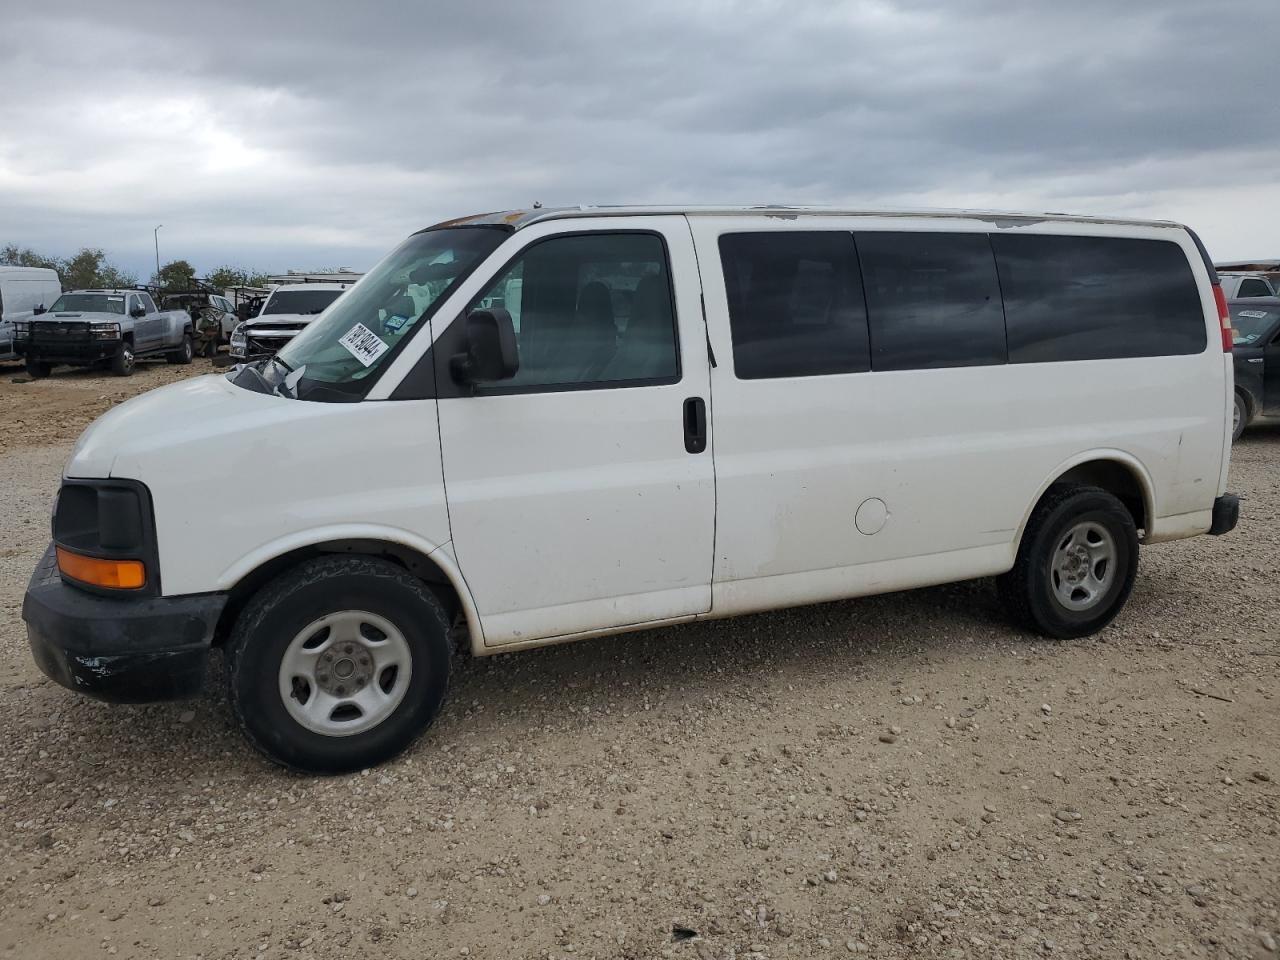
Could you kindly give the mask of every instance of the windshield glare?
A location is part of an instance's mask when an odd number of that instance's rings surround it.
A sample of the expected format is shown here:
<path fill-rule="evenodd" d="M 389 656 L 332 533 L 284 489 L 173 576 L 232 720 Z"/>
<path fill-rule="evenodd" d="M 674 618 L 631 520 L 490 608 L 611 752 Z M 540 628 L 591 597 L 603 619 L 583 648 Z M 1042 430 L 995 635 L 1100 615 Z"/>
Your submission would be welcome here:
<path fill-rule="evenodd" d="M 490 227 L 460 227 L 431 230 L 414 235 L 370 271 L 317 320 L 310 324 L 280 351 L 279 356 L 291 369 L 300 373 L 295 396 L 302 400 L 358 400 L 379 372 L 453 287 L 504 240 L 508 233 Z"/>
<path fill-rule="evenodd" d="M 336 300 L 345 291 L 339 287 L 332 290 L 288 291 L 279 291 L 273 294 L 262 310 L 262 315 L 277 314 L 306 315 L 320 313 Z"/>
<path fill-rule="evenodd" d="M 125 311 L 125 299 L 123 295 L 101 294 L 72 294 L 60 296 L 54 303 L 50 312 L 84 312 L 111 313 L 123 315 Z"/>
<path fill-rule="evenodd" d="M 1241 306 L 1231 308 L 1231 321 L 1234 345 L 1247 346 L 1256 343 L 1280 317 L 1280 310 Z"/>

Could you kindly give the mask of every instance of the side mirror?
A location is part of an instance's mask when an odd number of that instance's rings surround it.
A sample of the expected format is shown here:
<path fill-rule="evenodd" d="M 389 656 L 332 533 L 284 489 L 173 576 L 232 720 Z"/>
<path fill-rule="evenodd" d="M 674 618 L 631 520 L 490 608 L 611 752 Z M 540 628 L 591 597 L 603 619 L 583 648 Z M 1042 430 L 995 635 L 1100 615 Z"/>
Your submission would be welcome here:
<path fill-rule="evenodd" d="M 46 308 L 44 304 L 40 304 L 35 307 L 33 311 L 33 315 L 41 315 L 47 313 Z"/>
<path fill-rule="evenodd" d="M 136 318 L 140 318 L 144 316 L 146 311 L 142 306 L 136 306 L 130 312 L 130 316 Z"/>
<path fill-rule="evenodd" d="M 470 384 L 503 380 L 513 378 L 519 369 L 518 346 L 510 314 L 505 309 L 476 310 L 465 318 L 466 351 L 452 356 L 450 363 L 452 376 L 460 383 Z"/>

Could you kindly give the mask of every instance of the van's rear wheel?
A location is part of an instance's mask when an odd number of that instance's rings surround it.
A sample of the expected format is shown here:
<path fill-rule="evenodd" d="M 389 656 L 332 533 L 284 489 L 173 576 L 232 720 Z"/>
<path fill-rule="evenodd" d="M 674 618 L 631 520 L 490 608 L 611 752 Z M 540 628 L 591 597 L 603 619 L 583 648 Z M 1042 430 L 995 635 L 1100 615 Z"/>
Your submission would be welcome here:
<path fill-rule="evenodd" d="M 338 773 L 373 766 L 399 753 L 434 719 L 444 699 L 450 666 L 449 621 L 439 600 L 418 580 L 391 563 L 371 558 L 334 556 L 306 562 L 264 587 L 240 615 L 227 648 L 230 698 L 241 728 L 254 746 L 280 764 L 307 772 Z"/>
<path fill-rule="evenodd" d="M 1013 617 L 1027 627 L 1048 636 L 1063 639 L 1090 635 L 1100 630 L 1116 616 L 1130 594 L 1136 575 L 1138 555 L 1137 531 L 1130 513 L 1116 497 L 1100 488 L 1063 483 L 1050 488 L 1034 510 L 1022 538 L 1014 568 L 998 580 L 1001 594 Z"/>

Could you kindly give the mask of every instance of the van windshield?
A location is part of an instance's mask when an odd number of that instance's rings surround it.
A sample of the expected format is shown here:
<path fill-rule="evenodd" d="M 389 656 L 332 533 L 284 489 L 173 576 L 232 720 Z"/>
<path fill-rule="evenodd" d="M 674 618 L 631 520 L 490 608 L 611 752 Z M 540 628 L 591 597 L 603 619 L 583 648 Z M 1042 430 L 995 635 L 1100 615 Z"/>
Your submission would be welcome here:
<path fill-rule="evenodd" d="M 124 295 L 104 294 L 67 294 L 59 297 L 54 303 L 50 312 L 87 312 L 125 314 L 125 299 Z"/>
<path fill-rule="evenodd" d="M 507 237 L 507 231 L 491 227 L 460 227 L 431 230 L 413 235 L 350 288 L 331 308 L 297 335 L 277 355 L 297 378 L 295 395 L 301 400 L 339 401 L 359 400 L 437 304 L 477 265 Z"/>
<path fill-rule="evenodd" d="M 280 314 L 297 315 L 319 314 L 331 304 L 345 291 L 336 285 L 333 290 L 278 291 L 272 294 L 262 311 L 262 315 Z"/>

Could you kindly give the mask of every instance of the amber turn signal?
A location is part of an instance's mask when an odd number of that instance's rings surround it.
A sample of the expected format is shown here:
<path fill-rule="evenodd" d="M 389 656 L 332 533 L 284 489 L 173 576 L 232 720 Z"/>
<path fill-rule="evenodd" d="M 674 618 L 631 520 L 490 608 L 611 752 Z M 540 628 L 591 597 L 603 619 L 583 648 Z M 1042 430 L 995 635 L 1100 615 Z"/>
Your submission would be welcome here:
<path fill-rule="evenodd" d="M 66 577 L 88 585 L 114 589 L 136 589 L 145 585 L 145 569 L 143 563 L 137 560 L 113 560 L 90 557 L 78 554 L 60 547 L 55 547 L 59 570 Z"/>

